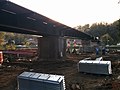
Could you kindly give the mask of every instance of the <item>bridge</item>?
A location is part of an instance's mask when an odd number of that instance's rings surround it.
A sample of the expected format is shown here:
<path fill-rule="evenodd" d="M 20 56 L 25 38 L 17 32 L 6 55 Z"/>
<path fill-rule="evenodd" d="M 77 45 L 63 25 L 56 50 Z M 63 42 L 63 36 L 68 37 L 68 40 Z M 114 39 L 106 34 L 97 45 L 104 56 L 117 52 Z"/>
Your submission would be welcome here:
<path fill-rule="evenodd" d="M 48 58 L 60 58 L 65 56 L 66 40 L 65 36 L 66 37 L 72 37 L 81 39 L 86 40 L 91 40 L 95 39 L 93 37 L 89 35 L 79 31 L 75 29 L 63 24 L 49 18 L 45 16 L 35 12 L 23 7 L 11 2 L 7 0 L 0 0 L 0 31 L 11 32 L 24 34 L 39 35 L 44 37 L 38 39 L 39 43 L 38 44 L 38 48 L 39 56 L 41 59 Z"/>

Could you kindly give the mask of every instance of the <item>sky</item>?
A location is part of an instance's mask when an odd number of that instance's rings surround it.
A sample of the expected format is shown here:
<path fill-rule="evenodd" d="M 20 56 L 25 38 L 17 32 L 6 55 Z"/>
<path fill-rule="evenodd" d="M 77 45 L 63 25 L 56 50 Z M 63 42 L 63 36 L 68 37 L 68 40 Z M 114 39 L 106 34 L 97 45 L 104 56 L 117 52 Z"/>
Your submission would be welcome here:
<path fill-rule="evenodd" d="M 82 26 L 86 24 L 90 24 L 103 22 L 112 23 L 117 20 L 120 19 L 120 5 L 119 0 L 8 0 L 26 8 L 36 12 L 54 20 L 61 23 L 71 27 L 75 27 L 79 25 L 83 25 Z"/>

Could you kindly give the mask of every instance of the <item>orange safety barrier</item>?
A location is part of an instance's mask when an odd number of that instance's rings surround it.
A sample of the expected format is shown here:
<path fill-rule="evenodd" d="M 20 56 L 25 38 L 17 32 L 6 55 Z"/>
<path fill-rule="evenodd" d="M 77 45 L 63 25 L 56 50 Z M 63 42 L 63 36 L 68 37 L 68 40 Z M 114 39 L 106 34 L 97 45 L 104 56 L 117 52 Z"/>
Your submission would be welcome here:
<path fill-rule="evenodd" d="M 3 54 L 1 50 L 0 53 L 0 66 L 3 62 Z"/>

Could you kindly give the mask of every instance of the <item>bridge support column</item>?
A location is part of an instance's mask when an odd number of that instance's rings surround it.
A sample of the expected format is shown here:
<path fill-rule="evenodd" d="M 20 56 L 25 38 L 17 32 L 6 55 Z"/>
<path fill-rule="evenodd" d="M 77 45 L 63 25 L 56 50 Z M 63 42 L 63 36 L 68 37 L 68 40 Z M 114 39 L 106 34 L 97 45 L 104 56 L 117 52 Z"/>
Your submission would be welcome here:
<path fill-rule="evenodd" d="M 40 60 L 52 60 L 61 59 L 65 59 L 66 55 L 66 39 L 62 37 L 41 37 L 43 38 L 38 38 L 38 55 Z"/>

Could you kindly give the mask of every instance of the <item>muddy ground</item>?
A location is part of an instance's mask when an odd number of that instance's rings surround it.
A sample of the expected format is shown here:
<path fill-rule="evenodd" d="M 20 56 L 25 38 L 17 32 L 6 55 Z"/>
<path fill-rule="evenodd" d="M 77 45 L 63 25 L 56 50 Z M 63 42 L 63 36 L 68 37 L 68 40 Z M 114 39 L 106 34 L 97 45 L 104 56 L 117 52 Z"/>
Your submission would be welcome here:
<path fill-rule="evenodd" d="M 31 71 L 41 73 L 52 74 L 56 74 L 63 75 L 65 76 L 65 80 L 66 90 L 120 90 L 120 53 L 111 53 L 113 54 L 108 54 L 104 56 L 103 57 L 104 60 L 108 60 L 112 61 L 112 72 L 113 74 L 109 76 L 105 75 L 99 75 L 83 73 L 79 73 L 77 69 L 77 63 L 81 60 L 87 57 L 90 57 L 95 58 L 95 55 L 93 54 L 72 55 L 67 55 L 67 57 L 65 60 L 47 61 L 20 61 L 9 63 L 4 63 L 2 67 L 0 67 L 0 90 L 17 90 L 17 76 L 23 72 L 26 71 Z"/>

